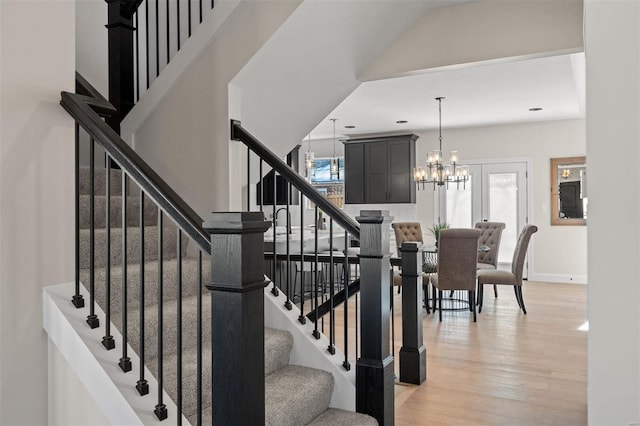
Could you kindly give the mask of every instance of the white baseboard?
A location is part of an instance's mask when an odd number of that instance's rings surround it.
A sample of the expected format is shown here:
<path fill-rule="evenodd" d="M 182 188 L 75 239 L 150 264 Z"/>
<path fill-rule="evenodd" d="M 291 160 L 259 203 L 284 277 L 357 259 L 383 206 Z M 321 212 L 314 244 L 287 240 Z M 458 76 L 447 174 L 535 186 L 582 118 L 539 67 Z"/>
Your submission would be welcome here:
<path fill-rule="evenodd" d="M 586 275 L 577 275 L 555 274 L 539 274 L 531 274 L 528 279 L 531 281 L 552 282 L 560 283 L 581 284 L 587 284 L 588 280 Z"/>

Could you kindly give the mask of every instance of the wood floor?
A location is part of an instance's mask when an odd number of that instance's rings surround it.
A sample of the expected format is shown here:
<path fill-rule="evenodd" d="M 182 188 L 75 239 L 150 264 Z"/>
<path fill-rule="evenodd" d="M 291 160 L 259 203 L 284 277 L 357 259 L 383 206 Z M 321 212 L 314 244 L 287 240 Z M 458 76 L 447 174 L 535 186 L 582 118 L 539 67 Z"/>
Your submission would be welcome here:
<path fill-rule="evenodd" d="M 444 312 L 441 324 L 436 315 L 423 313 L 424 341 L 427 351 L 427 381 L 420 386 L 397 384 L 395 388 L 395 425 L 587 425 L 586 394 L 587 367 L 586 358 L 587 331 L 577 330 L 586 320 L 586 285 L 527 282 L 523 289 L 524 299 L 528 314 L 524 315 L 519 310 L 512 287 L 499 287 L 499 298 L 494 298 L 492 288 L 485 288 L 483 312 L 479 314 L 477 323 L 473 323 L 470 311 Z M 399 377 L 398 353 L 402 343 L 401 296 L 394 292 L 395 354 L 396 377 Z M 336 309 L 336 346 L 343 350 L 343 310 Z M 355 368 L 355 335 L 349 333 L 350 360 Z M 354 309 L 352 302 L 348 309 L 349 329 L 353 329 Z"/>

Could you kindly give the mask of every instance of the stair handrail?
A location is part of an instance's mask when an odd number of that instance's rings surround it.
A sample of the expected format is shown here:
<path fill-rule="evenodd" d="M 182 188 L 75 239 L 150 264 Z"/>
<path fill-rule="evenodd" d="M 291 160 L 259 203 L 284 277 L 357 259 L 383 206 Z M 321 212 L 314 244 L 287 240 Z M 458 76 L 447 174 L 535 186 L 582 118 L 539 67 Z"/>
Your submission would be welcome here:
<path fill-rule="evenodd" d="M 231 119 L 231 139 L 242 142 L 295 187 L 299 191 L 316 205 L 354 238 L 360 240 L 360 228 L 356 221 L 350 217 L 320 193 L 305 179 L 256 138 L 243 128 L 240 121 Z"/>
<path fill-rule="evenodd" d="M 153 200 L 204 252 L 211 255 L 211 244 L 208 232 L 203 229 L 202 225 L 204 221 L 162 178 L 109 126 L 103 120 L 99 114 L 115 108 L 100 96 L 102 99 L 66 92 L 61 92 L 61 105 L 90 136 L 100 143 L 111 158 L 137 183 L 147 196 Z M 89 92 L 99 93 L 82 77 L 83 85 L 89 84 Z"/>

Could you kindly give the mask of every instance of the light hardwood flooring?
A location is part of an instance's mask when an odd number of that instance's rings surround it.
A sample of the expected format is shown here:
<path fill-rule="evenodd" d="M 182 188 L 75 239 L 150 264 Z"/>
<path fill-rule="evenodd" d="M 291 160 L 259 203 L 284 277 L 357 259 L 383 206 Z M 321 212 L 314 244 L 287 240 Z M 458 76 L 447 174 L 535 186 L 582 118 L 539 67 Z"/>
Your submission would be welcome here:
<path fill-rule="evenodd" d="M 587 425 L 586 394 L 587 381 L 586 358 L 587 332 L 577 330 L 586 320 L 586 285 L 526 282 L 523 291 L 528 314 L 524 315 L 519 311 L 512 287 L 498 287 L 499 297 L 495 299 L 491 287 L 485 288 L 483 312 L 479 314 L 477 323 L 473 323 L 470 311 L 444 312 L 442 323 L 436 315 L 423 315 L 424 341 L 427 351 L 427 381 L 420 386 L 395 384 L 395 416 L 398 425 Z M 395 344 L 395 375 L 399 377 L 398 352 L 402 344 L 401 296 L 394 292 Z M 343 311 L 336 310 L 336 346 L 342 350 Z M 353 327 L 354 303 L 349 308 L 349 330 Z M 353 352 L 355 337 L 349 337 L 349 348 Z M 355 369 L 355 354 L 351 355 L 352 365 Z"/>
<path fill-rule="evenodd" d="M 491 287 L 485 288 L 483 312 L 479 314 L 477 323 L 472 322 L 470 312 L 444 312 L 442 324 L 433 314 L 424 316 L 424 340 L 427 351 L 427 381 L 421 386 L 396 386 L 396 425 L 448 424 L 453 425 L 587 425 L 586 393 L 587 385 L 586 354 L 587 332 L 577 330 L 586 320 L 586 285 L 526 282 L 523 291 L 528 314 L 524 315 L 519 311 L 512 287 L 498 287 L 499 297 L 495 299 Z M 400 309 L 395 309 L 396 369 L 398 369 L 397 352 L 401 346 Z M 400 305 L 400 296 L 394 296 L 396 306 Z"/>

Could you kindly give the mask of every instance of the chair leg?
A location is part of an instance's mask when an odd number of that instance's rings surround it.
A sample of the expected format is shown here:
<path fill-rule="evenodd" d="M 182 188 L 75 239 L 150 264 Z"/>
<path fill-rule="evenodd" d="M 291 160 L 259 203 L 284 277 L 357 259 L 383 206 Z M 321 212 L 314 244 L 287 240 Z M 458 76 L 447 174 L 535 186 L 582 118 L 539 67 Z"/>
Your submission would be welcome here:
<path fill-rule="evenodd" d="M 493 285 L 494 291 L 494 297 L 496 298 L 498 297 L 497 286 L 496 284 Z"/>
<path fill-rule="evenodd" d="M 478 303 L 478 313 L 481 313 L 483 304 L 483 284 L 478 283 L 478 297 L 477 295 L 478 300 L 477 305 Z"/>
<path fill-rule="evenodd" d="M 518 297 L 520 302 L 520 306 L 522 310 L 525 315 L 527 314 L 525 306 L 523 299 L 522 286 L 516 286 Z"/>
<path fill-rule="evenodd" d="M 476 309 L 475 298 L 476 296 L 475 291 L 469 291 L 469 301 L 473 315 L 473 319 L 474 323 L 477 322 Z"/>
<path fill-rule="evenodd" d="M 431 314 L 430 313 L 429 291 L 429 284 L 425 285 L 423 285 L 423 298 L 424 304 L 426 311 L 427 315 Z"/>
<path fill-rule="evenodd" d="M 443 294 L 442 290 L 438 290 L 438 294 L 439 312 L 439 321 L 442 322 L 442 294 Z"/>

